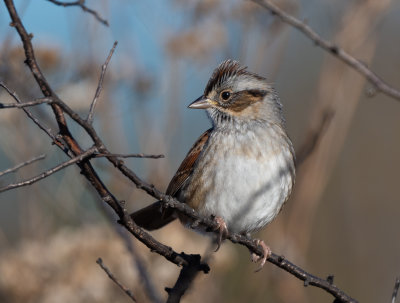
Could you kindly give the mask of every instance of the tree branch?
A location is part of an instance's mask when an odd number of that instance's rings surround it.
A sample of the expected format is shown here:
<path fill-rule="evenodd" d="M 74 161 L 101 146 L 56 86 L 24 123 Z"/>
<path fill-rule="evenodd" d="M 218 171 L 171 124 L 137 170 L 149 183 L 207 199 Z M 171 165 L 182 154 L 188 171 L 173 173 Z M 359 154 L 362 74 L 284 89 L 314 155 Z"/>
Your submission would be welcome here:
<path fill-rule="evenodd" d="M 5 170 L 1 172 L 0 173 L 0 177 L 1 177 L 9 173 L 15 172 L 16 171 L 22 167 L 26 166 L 32 163 L 45 158 L 46 156 L 47 155 L 43 154 L 41 155 L 40 155 L 31 159 L 21 163 L 11 168 Z"/>
<path fill-rule="evenodd" d="M 12 0 L 4 0 L 12 21 L 11 26 L 15 27 L 22 41 L 26 58 L 25 62 L 30 69 L 43 94 L 53 100 L 51 104 L 60 131 L 60 135 L 67 146 L 63 151 L 68 154 L 80 155 L 82 150 L 70 132 L 64 115 L 64 111 L 74 120 L 85 129 L 88 134 L 93 140 L 99 151 L 109 153 L 105 146 L 97 134 L 93 127 L 84 120 L 75 112 L 71 109 L 54 93 L 41 71 L 37 63 L 31 41 L 32 35 L 28 35 L 16 11 L 15 6 Z M 136 238 L 145 245 L 152 251 L 162 256 L 171 262 L 179 266 L 184 266 L 189 264 L 185 256 L 176 252 L 170 247 L 159 242 L 133 222 L 125 208 L 117 198 L 109 191 L 88 160 L 84 162 L 76 162 L 81 169 L 81 172 L 95 189 L 103 201 L 111 207 L 120 218 L 119 222 Z M 123 161 L 114 157 L 115 161 L 119 163 Z"/>
<path fill-rule="evenodd" d="M 329 41 L 324 39 L 320 36 L 308 25 L 298 19 L 282 10 L 270 1 L 266 0 L 251 0 L 253 1 L 271 12 L 272 14 L 280 19 L 284 22 L 299 30 L 314 42 L 318 46 L 324 49 L 355 70 L 364 77 L 379 91 L 395 99 L 400 100 L 400 91 L 388 84 L 362 62 L 349 54 L 338 46 Z"/>
<path fill-rule="evenodd" d="M 118 43 L 119 42 L 115 41 L 111 50 L 110 51 L 108 56 L 105 62 L 102 66 L 102 69 L 95 95 L 91 104 L 88 116 L 87 115 L 86 121 L 90 124 L 92 124 L 93 120 L 93 115 L 96 104 L 102 89 L 102 86 L 105 74 L 106 71 L 111 58 L 113 54 Z"/>
<path fill-rule="evenodd" d="M 43 179 L 69 166 L 80 161 L 82 161 L 87 158 L 94 154 L 97 150 L 97 147 L 93 147 L 79 155 L 54 167 L 50 169 L 45 171 L 38 175 L 32 178 L 16 183 L 10 184 L 4 187 L 0 188 L 0 193 L 4 192 L 5 191 L 17 188 L 24 186 L 30 185 Z"/>
<path fill-rule="evenodd" d="M 107 20 L 101 17 L 100 16 L 95 10 L 88 8 L 85 4 L 86 1 L 84 0 L 80 0 L 72 2 L 66 2 L 55 0 L 46 0 L 56 5 L 66 7 L 77 6 L 81 8 L 84 11 L 88 13 L 93 15 L 99 22 L 106 26 L 109 26 L 109 24 Z"/>
<path fill-rule="evenodd" d="M 111 280 L 120 288 L 135 302 L 138 302 L 133 294 L 133 292 L 126 287 L 120 282 L 118 280 L 104 264 L 101 258 L 97 258 L 96 262 L 104 271 Z"/>
<path fill-rule="evenodd" d="M 166 157 L 162 154 L 156 155 L 142 154 L 144 153 L 134 154 L 118 154 L 112 153 L 108 154 L 102 153 L 98 153 L 100 154 L 96 154 L 95 157 L 109 157 L 111 156 L 119 158 L 150 158 L 155 159 L 164 158 Z"/>
<path fill-rule="evenodd" d="M 391 303 L 395 303 L 398 292 L 400 285 L 400 278 L 398 277 L 397 276 L 395 283 L 392 295 L 392 298 Z"/>
<path fill-rule="evenodd" d="M 67 151 L 67 147 L 56 136 L 52 134 L 51 129 L 48 128 L 41 123 L 29 110 L 24 107 L 22 107 L 22 109 L 29 118 L 30 119 L 43 131 L 51 138 L 54 144 L 55 144 L 61 149 L 66 152 Z M 0 87 L 3 87 L 7 92 L 17 103 L 24 104 L 19 98 L 16 93 L 9 88 L 2 82 L 0 80 Z"/>
<path fill-rule="evenodd" d="M 202 263 L 199 255 L 188 255 L 190 262 L 190 266 L 185 266 L 181 269 L 180 274 L 173 288 L 165 288 L 168 294 L 167 303 L 175 303 L 180 302 L 182 297 L 188 289 L 193 282 L 194 279 L 200 271 L 207 273 L 209 272 L 210 268 Z"/>
<path fill-rule="evenodd" d="M 46 98 L 42 98 L 37 100 L 27 102 L 19 103 L 0 103 L 0 109 L 7 108 L 21 108 L 34 106 L 46 103 L 47 104 L 51 103 L 53 101 L 50 99 Z"/>

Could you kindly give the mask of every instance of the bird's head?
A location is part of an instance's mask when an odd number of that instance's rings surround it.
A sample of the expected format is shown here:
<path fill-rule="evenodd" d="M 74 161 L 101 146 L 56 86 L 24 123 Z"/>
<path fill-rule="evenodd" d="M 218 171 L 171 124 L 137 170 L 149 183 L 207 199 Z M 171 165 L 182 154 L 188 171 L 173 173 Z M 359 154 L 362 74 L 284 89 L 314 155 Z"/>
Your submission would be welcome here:
<path fill-rule="evenodd" d="M 206 86 L 203 95 L 189 105 L 189 108 L 202 109 L 206 109 L 215 126 L 219 126 L 233 121 L 243 123 L 254 121 L 284 124 L 280 101 L 274 90 L 265 78 L 253 73 L 247 71 L 247 67 L 241 66 L 238 61 L 226 60 L 219 65 L 214 71 Z"/>

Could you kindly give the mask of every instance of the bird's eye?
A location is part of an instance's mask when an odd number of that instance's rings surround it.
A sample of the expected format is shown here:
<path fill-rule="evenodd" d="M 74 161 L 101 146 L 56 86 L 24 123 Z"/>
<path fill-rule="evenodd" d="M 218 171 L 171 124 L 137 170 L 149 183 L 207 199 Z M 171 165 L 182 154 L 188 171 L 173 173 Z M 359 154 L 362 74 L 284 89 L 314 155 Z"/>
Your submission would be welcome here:
<path fill-rule="evenodd" d="M 226 101 L 227 100 L 231 97 L 231 93 L 228 91 L 223 91 L 221 94 L 221 98 Z"/>

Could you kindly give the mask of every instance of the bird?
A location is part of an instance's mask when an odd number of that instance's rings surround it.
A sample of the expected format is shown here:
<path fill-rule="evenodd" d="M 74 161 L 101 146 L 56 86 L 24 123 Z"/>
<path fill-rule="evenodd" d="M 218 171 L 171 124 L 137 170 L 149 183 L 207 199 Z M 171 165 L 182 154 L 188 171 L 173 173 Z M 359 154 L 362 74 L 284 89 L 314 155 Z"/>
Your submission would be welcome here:
<path fill-rule="evenodd" d="M 219 234 L 218 249 L 223 237 L 230 233 L 237 233 L 247 236 L 263 228 L 275 218 L 290 195 L 295 181 L 295 155 L 292 143 L 287 135 L 281 102 L 276 91 L 264 77 L 249 71 L 237 61 L 229 59 L 224 61 L 215 68 L 201 96 L 187 107 L 194 109 L 205 109 L 211 122 L 212 126 L 200 136 L 191 148 L 168 185 L 166 193 L 196 210 L 200 215 L 214 218 L 218 224 Z M 189 219 L 169 208 L 162 208 L 162 201 L 158 201 L 131 214 L 132 221 L 149 231 L 160 228 L 178 218 L 185 225 L 190 225 Z M 264 265 L 272 250 L 261 240 L 256 240 L 256 244 L 263 248 L 263 258 L 253 254 L 253 261 L 261 261 L 260 270 Z"/>

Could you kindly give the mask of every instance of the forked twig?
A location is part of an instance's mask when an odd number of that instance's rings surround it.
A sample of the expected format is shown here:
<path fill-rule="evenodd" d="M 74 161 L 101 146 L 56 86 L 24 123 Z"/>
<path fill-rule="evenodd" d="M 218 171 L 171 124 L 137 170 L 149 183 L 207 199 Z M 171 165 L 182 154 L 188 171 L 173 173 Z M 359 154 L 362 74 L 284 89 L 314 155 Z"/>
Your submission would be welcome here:
<path fill-rule="evenodd" d="M 23 107 L 22 108 L 22 109 L 31 120 L 42 130 L 52 139 L 54 143 L 55 143 L 62 148 L 65 148 L 61 142 L 57 139 L 55 135 L 52 134 L 51 130 L 42 124 L 27 108 Z M 19 98 L 15 91 L 13 91 L 6 85 L 2 82 L 0 80 L 0 87 L 3 87 L 7 92 L 16 102 L 20 104 L 24 104 Z"/>
<path fill-rule="evenodd" d="M 88 157 L 95 153 L 98 149 L 95 147 L 93 147 L 79 155 L 54 167 L 50 169 L 45 171 L 38 175 L 34 177 L 17 183 L 13 183 L 1 188 L 0 189 L 0 193 L 4 192 L 5 191 L 17 188 L 24 186 L 30 185 L 47 177 L 73 164 L 83 160 Z"/>

